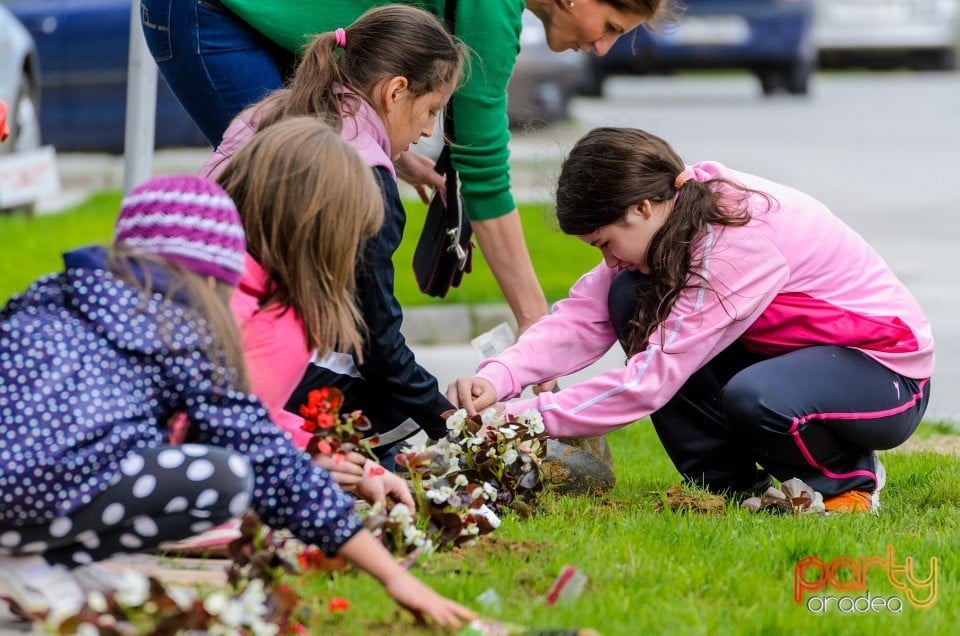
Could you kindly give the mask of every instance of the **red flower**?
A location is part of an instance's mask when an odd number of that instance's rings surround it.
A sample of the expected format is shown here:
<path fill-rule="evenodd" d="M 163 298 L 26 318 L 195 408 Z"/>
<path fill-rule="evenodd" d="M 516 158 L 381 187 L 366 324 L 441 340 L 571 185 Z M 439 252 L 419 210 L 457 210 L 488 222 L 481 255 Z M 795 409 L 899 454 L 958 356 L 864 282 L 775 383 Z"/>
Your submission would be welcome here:
<path fill-rule="evenodd" d="M 326 429 L 334 427 L 336 423 L 334 416 L 328 413 L 319 414 L 316 418 L 316 424 L 321 428 Z"/>
<path fill-rule="evenodd" d="M 349 602 L 345 599 L 341 597 L 333 597 L 328 604 L 328 608 L 331 613 L 337 613 L 349 610 Z"/>
<path fill-rule="evenodd" d="M 306 546 L 303 550 L 297 557 L 298 563 L 302 571 L 313 571 L 319 569 L 320 565 L 325 557 L 322 551 L 318 548 L 314 546 Z"/>

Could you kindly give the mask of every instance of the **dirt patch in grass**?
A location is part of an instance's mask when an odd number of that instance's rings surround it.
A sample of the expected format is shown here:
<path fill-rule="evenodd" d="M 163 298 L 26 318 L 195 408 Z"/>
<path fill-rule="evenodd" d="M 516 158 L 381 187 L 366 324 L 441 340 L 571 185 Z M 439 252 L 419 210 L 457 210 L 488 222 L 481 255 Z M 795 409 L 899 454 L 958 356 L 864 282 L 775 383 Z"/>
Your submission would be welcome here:
<path fill-rule="evenodd" d="M 930 451 L 945 454 L 949 454 L 960 455 L 960 435 L 938 435 L 924 438 L 918 437 L 913 437 L 909 439 L 902 445 L 894 450 L 909 452 Z"/>
<path fill-rule="evenodd" d="M 659 511 L 668 510 L 676 512 L 686 512 L 710 515 L 720 515 L 725 512 L 727 503 L 723 497 L 701 490 L 692 489 L 680 484 L 664 491 L 651 493 L 657 498 L 655 509 Z"/>
<path fill-rule="evenodd" d="M 446 555 L 453 560 L 462 560 L 475 561 L 478 557 L 498 559 L 505 558 L 520 560 L 528 560 L 550 551 L 553 547 L 552 542 L 530 540 L 520 541 L 512 541 L 496 535 L 492 534 L 481 537 L 477 543 L 473 545 L 456 548 Z"/>

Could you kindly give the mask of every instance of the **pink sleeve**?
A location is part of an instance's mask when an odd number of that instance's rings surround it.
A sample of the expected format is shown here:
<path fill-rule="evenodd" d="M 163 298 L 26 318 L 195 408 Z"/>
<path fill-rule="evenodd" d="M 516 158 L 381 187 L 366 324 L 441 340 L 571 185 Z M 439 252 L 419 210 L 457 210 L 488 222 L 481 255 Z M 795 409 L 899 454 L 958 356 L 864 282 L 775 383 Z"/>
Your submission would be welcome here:
<path fill-rule="evenodd" d="M 551 314 L 542 318 L 522 335 L 517 343 L 495 358 L 483 361 L 479 366 L 478 376 L 491 381 L 500 400 L 518 396 L 525 387 L 572 373 L 590 365 L 605 354 L 616 339 L 609 317 L 607 297 L 610 284 L 617 271 L 600 264 L 577 281 L 572 288 L 568 298 L 556 303 Z"/>
<path fill-rule="evenodd" d="M 507 404 L 507 412 L 516 415 L 528 408 L 536 408 L 542 412 L 545 425 L 552 436 L 594 436 L 619 428 L 651 414 L 669 401 L 692 374 L 736 340 L 767 307 L 789 277 L 789 270 L 781 254 L 770 242 L 759 236 L 740 237 L 736 247 L 732 243 L 733 236 L 741 232 L 752 232 L 749 227 L 709 231 L 699 248 L 703 256 L 701 272 L 709 283 L 687 288 L 678 298 L 662 329 L 655 332 L 647 348 L 632 357 L 624 368 L 611 369 L 589 380 L 566 388 L 556 393 L 542 393 L 533 398 Z M 720 238 L 719 247 L 713 244 Z"/>

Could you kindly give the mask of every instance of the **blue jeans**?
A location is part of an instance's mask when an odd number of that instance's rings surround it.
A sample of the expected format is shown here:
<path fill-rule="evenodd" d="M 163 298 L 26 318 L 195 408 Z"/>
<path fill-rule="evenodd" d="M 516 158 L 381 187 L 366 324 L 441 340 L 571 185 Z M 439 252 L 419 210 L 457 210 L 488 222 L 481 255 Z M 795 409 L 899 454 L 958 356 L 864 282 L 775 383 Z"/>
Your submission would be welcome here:
<path fill-rule="evenodd" d="M 218 0 L 141 0 L 141 20 L 147 45 L 168 85 L 212 145 L 218 146 L 228 125 L 242 110 L 281 86 L 292 70 L 295 62 L 295 57 L 260 34 L 235 15 Z"/>

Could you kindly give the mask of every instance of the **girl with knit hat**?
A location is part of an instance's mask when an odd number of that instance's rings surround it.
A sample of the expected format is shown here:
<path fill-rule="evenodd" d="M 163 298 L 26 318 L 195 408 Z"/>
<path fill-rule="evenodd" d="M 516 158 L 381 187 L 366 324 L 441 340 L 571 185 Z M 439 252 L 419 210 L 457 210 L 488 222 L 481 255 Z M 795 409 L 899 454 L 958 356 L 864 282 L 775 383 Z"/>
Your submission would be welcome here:
<path fill-rule="evenodd" d="M 823 204 L 797 190 L 708 161 L 688 167 L 664 140 L 637 129 L 597 128 L 578 141 L 563 164 L 557 187 L 557 215 L 561 230 L 601 250 L 604 262 L 583 276 L 550 315 L 522 335 L 516 345 L 480 365 L 477 375 L 451 383 L 447 396 L 472 412 L 517 395 L 527 386 L 586 367 L 619 341 L 628 357 L 625 366 L 564 390 L 506 404 L 507 413 L 519 414 L 531 406 L 540 410 L 547 430 L 553 436 L 592 436 L 618 428 L 648 416 L 683 480 L 720 492 L 763 492 L 772 480 L 800 479 L 821 493 L 828 512 L 877 511 L 885 470 L 874 452 L 902 444 L 917 428 L 928 402 L 935 355 L 931 326 L 917 302 L 878 254 Z"/>
<path fill-rule="evenodd" d="M 81 248 L 64 255 L 64 271 L 41 278 L 0 312 L 0 591 L 29 611 L 74 610 L 85 600 L 71 571 L 121 552 L 143 551 L 208 529 L 252 507 L 269 527 L 288 529 L 301 541 L 340 555 L 377 578 L 396 601 L 417 615 L 453 627 L 474 614 L 437 594 L 400 567 L 353 513 L 354 500 L 272 423 L 260 402 L 246 391 L 247 380 L 236 326 L 227 303 L 244 269 L 245 235 L 235 204 L 222 188 L 200 176 L 180 175 L 154 178 L 130 193 L 122 202 L 113 246 Z M 378 229 L 383 207 L 371 175 L 355 153 L 321 122 L 311 119 L 287 122 L 299 133 L 289 148 L 319 164 L 337 164 L 346 177 L 332 206 L 311 209 L 312 216 L 336 217 L 336 225 L 312 223 L 307 241 L 318 251 L 336 244 L 343 236 L 363 238 Z M 322 299 L 341 312 L 327 317 L 327 323 L 342 328 L 348 342 L 358 338 L 349 298 Z M 190 419 L 188 443 L 171 446 L 166 420 L 179 411 Z M 343 247 L 348 265 L 329 272 L 332 289 L 349 287 L 357 243 Z M 298 185 L 307 192 L 322 185 L 305 178 Z"/>

